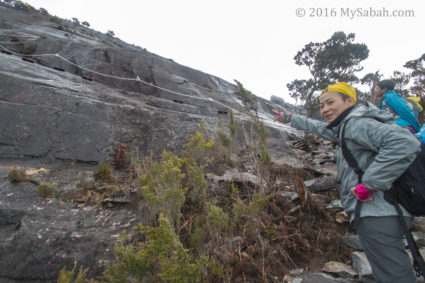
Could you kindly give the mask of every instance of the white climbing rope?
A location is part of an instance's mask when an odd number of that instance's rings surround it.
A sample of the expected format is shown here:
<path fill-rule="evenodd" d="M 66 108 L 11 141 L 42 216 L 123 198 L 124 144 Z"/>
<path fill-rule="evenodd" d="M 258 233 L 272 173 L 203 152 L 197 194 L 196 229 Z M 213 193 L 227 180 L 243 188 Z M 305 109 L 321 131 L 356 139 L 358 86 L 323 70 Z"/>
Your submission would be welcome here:
<path fill-rule="evenodd" d="M 70 64 L 88 72 L 89 72 L 106 77 L 112 78 L 120 80 L 130 81 L 134 81 L 142 83 L 161 90 L 167 92 L 186 97 L 196 99 L 208 101 L 212 102 L 216 104 L 221 105 L 231 110 L 236 113 L 239 112 L 231 107 L 213 99 L 209 97 L 207 98 L 193 96 L 178 92 L 154 85 L 154 84 L 147 82 L 139 78 L 139 76 L 133 78 L 119 77 L 95 71 L 84 67 L 70 61 L 57 53 L 51 54 L 32 54 L 30 55 L 18 53 L 10 50 L 4 46 L 0 45 L 1 49 L 12 54 L 23 57 L 50 57 L 54 56 Z"/>

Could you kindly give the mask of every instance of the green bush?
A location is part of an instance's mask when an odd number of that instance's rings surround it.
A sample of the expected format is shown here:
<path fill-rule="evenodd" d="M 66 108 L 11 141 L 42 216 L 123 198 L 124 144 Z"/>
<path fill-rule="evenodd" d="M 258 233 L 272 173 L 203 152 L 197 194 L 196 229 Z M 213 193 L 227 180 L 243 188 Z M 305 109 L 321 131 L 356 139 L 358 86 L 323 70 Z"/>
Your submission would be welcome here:
<path fill-rule="evenodd" d="M 94 172 L 93 173 L 96 180 L 105 181 L 111 181 L 112 179 L 112 170 L 110 164 L 100 162 L 99 166 L 99 170 Z"/>
<path fill-rule="evenodd" d="M 236 83 L 238 87 L 238 89 L 233 93 L 236 95 L 241 99 L 243 103 L 247 106 L 248 110 L 254 110 L 256 113 L 258 110 L 258 100 L 256 96 L 250 91 L 244 88 L 244 87 L 240 81 L 234 80 Z"/>
<path fill-rule="evenodd" d="M 208 184 L 205 178 L 205 174 L 203 166 L 199 166 L 191 161 L 192 160 L 184 159 L 181 162 L 181 168 L 184 178 L 182 179 L 182 183 L 185 188 L 187 188 L 186 197 L 187 202 L 191 202 L 190 203 L 192 210 L 200 211 L 204 208 L 206 200 L 206 195 Z"/>
<path fill-rule="evenodd" d="M 153 213 L 157 213 L 162 212 L 168 217 L 171 223 L 177 227 L 180 221 L 181 215 L 181 208 L 185 200 L 185 194 L 187 189 L 182 187 L 182 179 L 181 164 L 182 160 L 173 154 L 165 151 L 162 154 L 162 158 L 160 163 L 154 162 L 147 168 L 148 170 L 141 175 L 140 180 L 141 191 L 144 198 L 151 203 L 151 208 Z"/>
<path fill-rule="evenodd" d="M 215 145 L 214 141 L 210 140 L 209 141 L 205 140 L 204 135 L 200 132 L 196 132 L 193 136 L 191 133 L 189 141 L 184 147 L 182 151 L 182 156 L 187 159 L 192 160 L 198 164 L 205 164 L 208 160 L 212 158 L 213 154 L 214 146 Z"/>
<path fill-rule="evenodd" d="M 234 139 L 236 135 L 236 122 L 234 118 L 234 115 L 232 110 L 230 110 L 229 125 L 230 134 L 231 138 L 233 138 Z"/>
<path fill-rule="evenodd" d="M 264 195 L 260 193 L 255 193 L 252 198 L 251 202 L 247 204 L 245 204 L 242 200 L 238 199 L 234 205 L 233 210 L 233 212 L 235 216 L 235 219 L 237 222 L 239 217 L 254 217 L 258 216 L 259 211 L 267 205 L 269 201 L 272 197 L 272 195 Z"/>
<path fill-rule="evenodd" d="M 268 132 L 264 125 L 265 124 L 261 122 L 259 123 L 254 123 L 256 131 L 259 136 L 260 139 L 258 145 L 260 149 L 260 160 L 261 164 L 266 166 L 270 164 L 271 162 L 271 158 L 267 150 L 267 140 Z"/>
<path fill-rule="evenodd" d="M 78 273 L 75 277 L 75 267 L 71 270 L 69 272 L 65 267 L 61 270 L 57 281 L 59 283 L 78 283 L 95 282 L 92 280 L 88 280 L 86 279 L 87 269 L 83 271 L 81 267 Z"/>
<path fill-rule="evenodd" d="M 54 190 L 56 186 L 56 184 L 48 184 L 43 182 L 37 186 L 37 189 L 42 196 L 48 198 L 54 197 L 53 196 Z"/>
<path fill-rule="evenodd" d="M 14 7 L 17 9 L 19 9 L 27 11 L 35 11 L 36 9 L 27 3 L 24 2 L 19 0 L 16 0 L 14 3 Z"/>
<path fill-rule="evenodd" d="M 229 226 L 229 216 L 219 207 L 210 203 L 208 203 L 207 210 L 207 221 L 213 225 L 213 226 L 219 230 L 226 230 Z"/>
<path fill-rule="evenodd" d="M 8 181 L 12 183 L 22 182 L 26 180 L 27 178 L 26 172 L 24 168 L 19 167 L 15 167 L 9 172 L 8 177 Z"/>
<path fill-rule="evenodd" d="M 230 145 L 230 139 L 225 132 L 220 130 L 219 132 L 218 130 L 218 135 L 222 144 L 225 148 L 228 148 Z"/>
<path fill-rule="evenodd" d="M 126 244 L 125 234 L 121 236 L 120 240 L 115 247 L 115 262 L 109 266 L 103 279 L 107 282 L 201 282 L 201 268 L 208 265 L 208 260 L 205 256 L 194 260 L 190 255 L 188 250 L 184 248 L 178 237 L 175 233 L 172 225 L 164 214 L 160 214 L 158 221 L 158 227 L 152 227 L 140 225 L 138 228 L 146 237 L 146 241 L 138 244 Z"/>

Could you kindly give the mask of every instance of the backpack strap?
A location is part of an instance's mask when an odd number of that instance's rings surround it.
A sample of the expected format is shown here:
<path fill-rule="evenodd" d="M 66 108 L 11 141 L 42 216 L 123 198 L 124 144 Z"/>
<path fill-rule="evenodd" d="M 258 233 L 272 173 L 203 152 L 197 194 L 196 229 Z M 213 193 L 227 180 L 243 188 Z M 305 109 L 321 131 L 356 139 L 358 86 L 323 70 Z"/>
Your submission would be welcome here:
<path fill-rule="evenodd" d="M 394 203 L 394 207 L 396 208 L 398 215 L 399 221 L 401 225 L 407 241 L 409 249 L 411 252 L 413 260 L 413 267 L 416 273 L 416 277 L 425 276 L 425 262 L 421 254 L 420 253 L 415 241 L 407 225 L 403 215 L 399 204 L 397 200 L 395 198 Z"/>
<path fill-rule="evenodd" d="M 350 120 L 346 120 L 342 126 L 341 131 L 341 138 L 340 136 L 342 152 L 344 158 L 349 165 L 349 166 L 353 168 L 358 177 L 358 184 L 362 184 L 362 177 L 364 173 L 364 172 L 359 166 L 357 162 L 351 152 L 348 148 L 345 141 L 345 129 L 346 123 Z M 354 220 L 353 225 L 353 226 L 356 230 L 358 226 L 358 222 L 360 218 L 361 201 L 357 200 L 355 208 Z"/>

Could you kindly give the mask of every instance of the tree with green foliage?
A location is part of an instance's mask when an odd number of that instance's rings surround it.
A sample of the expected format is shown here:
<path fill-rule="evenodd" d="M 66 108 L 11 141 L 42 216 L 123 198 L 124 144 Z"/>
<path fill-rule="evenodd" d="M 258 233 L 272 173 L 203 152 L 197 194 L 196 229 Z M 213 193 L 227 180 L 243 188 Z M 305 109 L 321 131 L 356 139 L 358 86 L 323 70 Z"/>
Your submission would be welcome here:
<path fill-rule="evenodd" d="M 111 37 L 115 37 L 115 33 L 113 31 L 109 30 L 108 30 L 106 34 L 106 35 Z"/>
<path fill-rule="evenodd" d="M 410 75 L 399 71 L 394 71 L 392 76 L 391 77 L 395 84 L 395 86 L 394 90 L 398 93 L 405 95 L 403 96 L 407 96 L 409 95 L 409 91 L 407 88 L 408 83 L 409 85 L 410 79 Z"/>
<path fill-rule="evenodd" d="M 375 104 L 377 103 L 377 98 L 374 94 L 374 91 L 378 82 L 381 80 L 382 74 L 380 74 L 379 70 L 374 73 L 370 73 L 366 74 L 363 78 L 360 79 L 360 83 L 369 87 L 369 93 L 365 93 L 365 95 L 362 100 L 362 101 L 366 102 L 367 101 L 371 102 Z"/>
<path fill-rule="evenodd" d="M 195 259 L 189 254 L 189 250 L 185 249 L 178 236 L 174 231 L 173 226 L 165 215 L 160 214 L 158 218 L 158 226 L 154 227 L 139 225 L 138 228 L 142 234 L 146 235 L 146 241 L 134 244 L 128 244 L 124 233 L 115 247 L 115 262 L 109 266 L 106 273 L 103 277 L 105 282 L 201 282 L 201 269 L 209 264 L 207 257 L 203 256 Z"/>
<path fill-rule="evenodd" d="M 411 93 L 422 99 L 420 103 L 424 109 L 425 109 L 425 53 L 417 59 L 409 61 L 405 63 L 404 67 L 412 70 L 410 76 L 413 80 L 413 84 L 410 88 Z M 419 120 L 420 125 L 425 121 L 425 110 L 419 114 Z"/>
<path fill-rule="evenodd" d="M 351 33 L 347 35 L 343 32 L 335 32 L 330 39 L 320 43 L 309 42 L 302 50 L 298 52 L 294 58 L 296 64 L 302 66 L 307 66 L 311 74 L 312 78 L 299 80 L 299 78 L 286 85 L 292 98 L 303 100 L 307 109 L 310 112 L 313 101 L 313 96 L 314 92 L 321 90 L 333 83 L 341 81 L 349 83 L 357 82 L 359 80 L 354 74 L 364 69 L 359 64 L 368 57 L 369 51 L 366 45 L 362 43 L 355 43 L 355 34 Z"/>
<path fill-rule="evenodd" d="M 258 100 L 256 96 L 250 91 L 244 88 L 244 87 L 240 81 L 234 80 L 238 87 L 238 89 L 233 93 L 236 95 L 240 98 L 246 107 L 247 111 L 253 110 L 255 113 L 256 120 L 258 120 Z"/>
<path fill-rule="evenodd" d="M 417 59 L 413 60 L 411 60 L 405 63 L 404 67 L 412 70 L 410 77 L 414 79 L 414 84 L 410 89 L 416 96 L 420 97 L 424 97 L 425 91 L 425 52 L 422 56 Z"/>

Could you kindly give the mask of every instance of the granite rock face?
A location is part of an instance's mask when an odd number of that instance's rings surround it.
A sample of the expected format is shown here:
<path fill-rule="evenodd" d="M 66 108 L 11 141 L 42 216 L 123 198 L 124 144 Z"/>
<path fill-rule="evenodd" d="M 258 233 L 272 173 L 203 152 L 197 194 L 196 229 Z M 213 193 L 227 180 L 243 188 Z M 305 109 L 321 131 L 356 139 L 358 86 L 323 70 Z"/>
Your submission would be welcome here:
<path fill-rule="evenodd" d="M 131 231 L 131 227 L 140 223 L 140 216 L 121 208 L 107 209 L 91 206 L 81 206 L 56 199 L 48 199 L 41 197 L 34 184 L 27 182 L 14 184 L 6 181 L 0 181 L 0 282 L 9 282 L 57 282 L 58 272 L 66 266 L 71 268 L 76 262 L 80 266 L 89 267 L 90 276 L 100 275 L 104 270 L 108 260 L 113 260 L 114 243 L 123 230 Z"/>
<path fill-rule="evenodd" d="M 229 108 L 236 112 L 244 108 L 243 104 L 233 93 L 236 89 L 235 85 L 216 77 L 176 63 L 172 60 L 150 53 L 145 49 L 128 44 L 118 39 L 95 31 L 75 23 L 35 11 L 28 12 L 10 8 L 3 4 L 0 7 L 0 39 L 1 43 L 0 64 L 0 157 L 36 157 L 95 162 L 104 161 L 113 154 L 114 149 L 121 144 L 127 144 L 139 149 L 141 153 L 157 155 L 166 149 L 177 153 L 190 135 L 198 129 L 201 119 L 211 131 L 217 128 L 217 124 L 220 119 L 223 125 L 227 125 Z M 272 122 L 272 109 L 280 106 L 259 98 L 259 116 L 270 130 L 269 139 L 279 141 L 269 143 L 273 159 L 293 164 L 297 163 L 295 155 L 282 140 L 288 140 L 300 134 L 288 126 Z M 246 115 L 236 115 L 239 126 L 248 123 Z"/>

